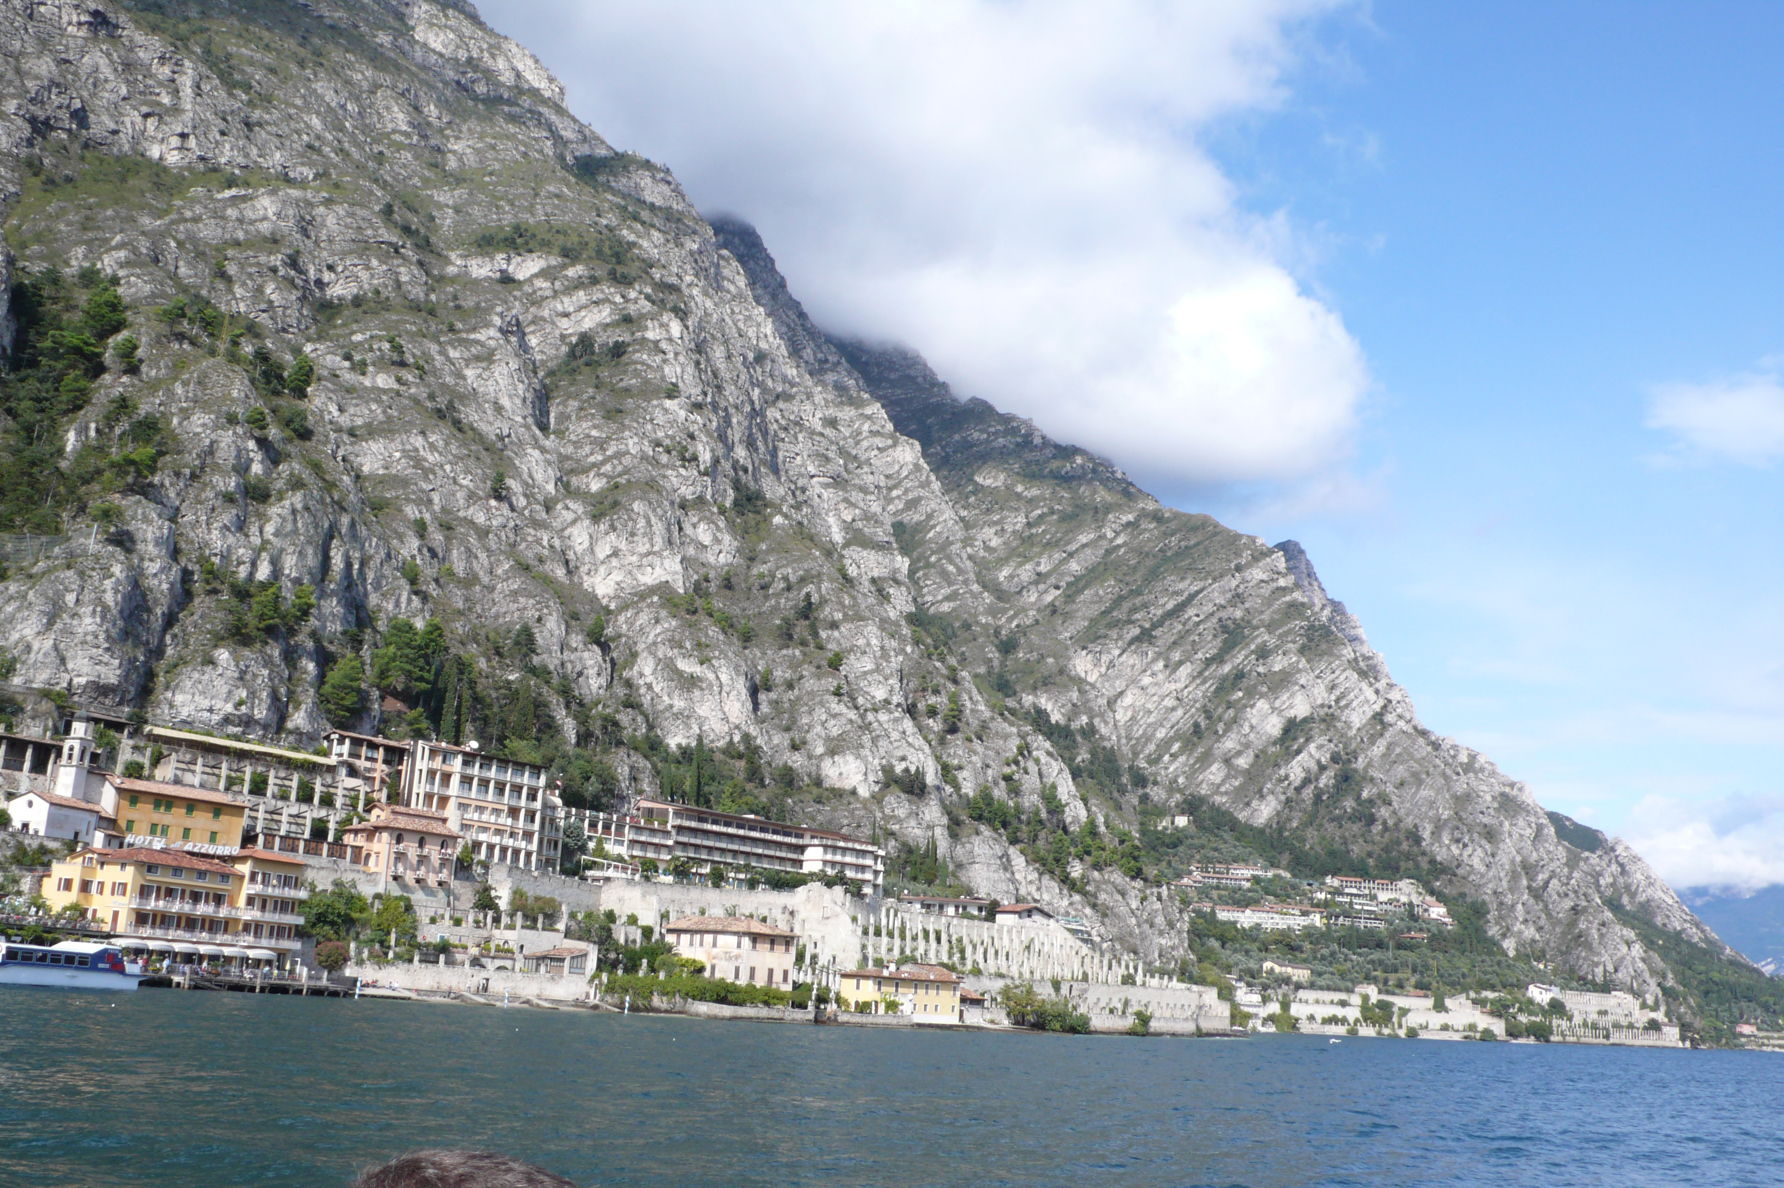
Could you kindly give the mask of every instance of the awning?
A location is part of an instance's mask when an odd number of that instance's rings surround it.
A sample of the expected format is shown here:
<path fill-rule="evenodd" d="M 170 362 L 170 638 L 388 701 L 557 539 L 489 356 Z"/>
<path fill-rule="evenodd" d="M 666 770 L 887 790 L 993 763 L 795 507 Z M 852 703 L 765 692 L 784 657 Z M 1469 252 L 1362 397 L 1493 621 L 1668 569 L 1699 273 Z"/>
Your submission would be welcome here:
<path fill-rule="evenodd" d="M 135 937 L 121 937 L 112 939 L 111 943 L 122 949 L 148 947 L 150 942 L 143 938 Z"/>
<path fill-rule="evenodd" d="M 251 959 L 255 960 L 268 961 L 277 960 L 279 955 L 272 951 L 264 949 L 251 949 L 246 951 L 246 956 Z"/>
<path fill-rule="evenodd" d="M 188 943 L 181 942 L 173 945 L 172 950 L 177 954 L 185 954 L 196 955 L 200 954 L 200 949 L 195 945 Z"/>
<path fill-rule="evenodd" d="M 173 945 L 167 941 L 157 940 L 150 940 L 145 944 L 149 950 L 157 952 L 169 952 L 173 951 Z"/>
<path fill-rule="evenodd" d="M 247 949 L 235 946 L 230 946 L 223 949 L 223 955 L 230 958 L 246 958 L 251 955 Z"/>
<path fill-rule="evenodd" d="M 219 946 L 209 945 L 202 945 L 198 947 L 198 951 L 201 955 L 212 957 L 221 957 L 225 955 L 223 948 Z"/>

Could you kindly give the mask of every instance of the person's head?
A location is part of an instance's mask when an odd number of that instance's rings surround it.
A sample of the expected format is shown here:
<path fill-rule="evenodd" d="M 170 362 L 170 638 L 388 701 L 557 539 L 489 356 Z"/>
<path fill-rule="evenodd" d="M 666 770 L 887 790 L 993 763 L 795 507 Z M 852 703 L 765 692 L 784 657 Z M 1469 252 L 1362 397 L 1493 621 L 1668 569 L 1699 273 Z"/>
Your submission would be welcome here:
<path fill-rule="evenodd" d="M 363 1170 L 351 1188 L 577 1188 L 573 1182 L 536 1166 L 495 1152 L 448 1149 L 434 1149 L 408 1153 L 379 1166 Z"/>

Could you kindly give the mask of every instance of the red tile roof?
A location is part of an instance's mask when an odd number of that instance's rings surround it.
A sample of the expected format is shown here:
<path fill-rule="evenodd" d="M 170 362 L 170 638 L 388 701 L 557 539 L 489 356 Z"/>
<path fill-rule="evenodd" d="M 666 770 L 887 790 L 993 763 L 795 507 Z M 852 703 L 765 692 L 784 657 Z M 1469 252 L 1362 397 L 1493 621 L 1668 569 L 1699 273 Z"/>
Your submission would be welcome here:
<path fill-rule="evenodd" d="M 155 796 L 180 798 L 211 803 L 218 803 L 246 809 L 247 805 L 245 800 L 224 792 L 178 784 L 108 775 L 106 779 L 123 793 L 147 793 Z"/>
<path fill-rule="evenodd" d="M 133 863 L 139 862 L 236 875 L 240 872 L 220 861 L 176 850 L 144 847 L 132 847 L 124 849 L 82 851 L 95 854 L 102 862 Z"/>
<path fill-rule="evenodd" d="M 251 859 L 262 861 L 273 861 L 296 866 L 306 865 L 300 857 L 254 847 L 239 850 L 234 856 L 234 860 Z"/>
<path fill-rule="evenodd" d="M 375 833 L 381 831 L 405 831 L 457 838 L 463 836 L 446 823 L 446 815 L 418 809 L 399 809 L 369 820 L 356 823 L 343 829 L 341 833 Z"/>
<path fill-rule="evenodd" d="M 103 809 L 101 805 L 49 793 L 33 791 L 22 794 L 14 799 L 21 799 L 25 796 L 36 796 L 51 805 L 67 808 L 73 808 L 103 814 Z"/>

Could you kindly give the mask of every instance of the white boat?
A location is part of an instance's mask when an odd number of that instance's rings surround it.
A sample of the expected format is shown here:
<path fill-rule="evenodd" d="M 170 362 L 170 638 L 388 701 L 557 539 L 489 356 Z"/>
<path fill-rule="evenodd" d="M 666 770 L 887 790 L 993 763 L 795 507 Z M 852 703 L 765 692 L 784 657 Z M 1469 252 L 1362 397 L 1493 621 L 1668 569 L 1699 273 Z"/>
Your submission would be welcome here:
<path fill-rule="evenodd" d="M 50 946 L 24 944 L 6 940 L 0 947 L 0 985 L 22 985 L 61 988 L 134 991 L 144 973 L 141 963 L 126 963 L 118 945 L 98 942 L 66 941 Z"/>

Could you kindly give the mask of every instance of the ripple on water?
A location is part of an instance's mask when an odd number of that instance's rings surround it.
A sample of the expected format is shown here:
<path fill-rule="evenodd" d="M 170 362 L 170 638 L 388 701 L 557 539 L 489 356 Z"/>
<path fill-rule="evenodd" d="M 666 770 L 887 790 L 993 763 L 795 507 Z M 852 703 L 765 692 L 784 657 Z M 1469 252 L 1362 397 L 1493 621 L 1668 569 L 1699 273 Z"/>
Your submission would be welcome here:
<path fill-rule="evenodd" d="M 1784 1062 L 1753 1053 L 1689 1053 L 1367 1040 L 1338 1047 L 1292 1037 L 1241 1042 L 1147 1041 L 733 1025 L 671 1018 L 145 991 L 101 1010 L 79 995 L 0 993 L 0 1184 L 93 1185 L 262 1183 L 343 1186 L 358 1168 L 420 1145 L 483 1145 L 539 1161 L 581 1182 L 620 1185 L 1055 1184 L 1081 1188 L 1287 1188 L 1302 1185 L 1356 1186 L 1777 1184 L 1784 1133 L 1774 1106 L 1784 1085 Z"/>

